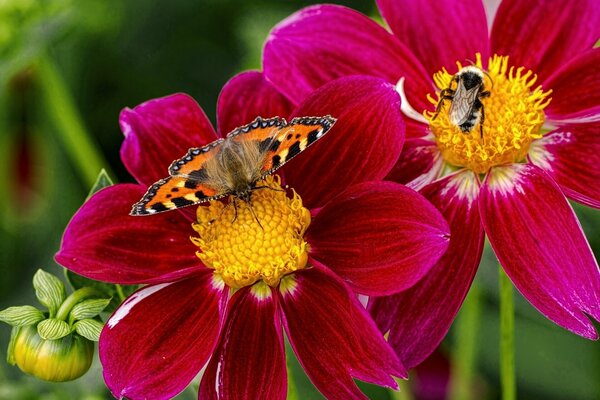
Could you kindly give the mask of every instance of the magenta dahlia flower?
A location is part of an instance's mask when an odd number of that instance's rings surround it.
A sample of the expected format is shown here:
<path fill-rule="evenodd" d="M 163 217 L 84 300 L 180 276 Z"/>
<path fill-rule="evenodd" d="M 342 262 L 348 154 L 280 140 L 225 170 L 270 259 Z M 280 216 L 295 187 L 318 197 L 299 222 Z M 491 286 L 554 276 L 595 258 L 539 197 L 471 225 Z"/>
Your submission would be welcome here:
<path fill-rule="evenodd" d="M 401 100 L 393 85 L 375 77 L 345 77 L 318 90 L 292 111 L 287 101 L 256 71 L 235 76 L 224 88 L 218 102 L 218 134 L 201 109 L 189 96 L 178 94 L 150 101 L 122 112 L 120 121 L 125 138 L 121 153 L 123 162 L 139 184 L 118 184 L 99 191 L 81 207 L 67 227 L 56 260 L 68 269 L 92 279 L 121 284 L 148 284 L 128 298 L 107 322 L 100 339 L 100 355 L 106 383 L 116 398 L 169 398 L 182 391 L 204 367 L 200 388 L 200 399 L 283 399 L 287 394 L 287 381 L 283 330 L 312 382 L 330 399 L 364 398 L 352 378 L 396 388 L 393 376 L 406 377 L 406 371 L 355 294 L 382 296 L 410 287 L 422 277 L 448 248 L 448 227 L 441 214 L 418 193 L 399 184 L 381 181 L 397 160 L 403 141 L 404 123 L 396 111 Z M 131 206 L 141 198 L 148 186 L 163 176 L 172 160 L 183 156 L 189 147 L 201 146 L 258 116 L 336 115 L 337 122 L 328 135 L 281 169 L 281 177 L 269 177 L 264 184 L 276 189 L 252 192 L 253 216 L 241 202 L 234 222 L 234 208 L 215 202 L 195 208 L 195 213 L 176 211 L 145 217 L 129 217 Z M 290 188 L 286 195 L 280 180 Z"/>
<path fill-rule="evenodd" d="M 290 99 L 299 99 L 331 79 L 355 74 L 376 76 L 395 84 L 404 98 L 402 105 L 407 125 L 407 138 L 401 158 L 388 178 L 415 187 L 439 208 L 450 223 L 452 238 L 448 251 L 423 281 L 398 295 L 373 301 L 371 308 L 381 329 L 389 332 L 389 340 L 408 368 L 418 364 L 437 346 L 447 332 L 473 280 L 482 252 L 486 233 L 503 268 L 519 291 L 544 315 L 562 327 L 586 338 L 599 338 L 589 317 L 600 320 L 600 271 L 567 197 L 595 208 L 600 207 L 600 48 L 592 48 L 600 37 L 600 9 L 596 1 L 528 1 L 504 0 L 500 5 L 489 33 L 483 5 L 479 0 L 418 1 L 404 0 L 377 0 L 377 4 L 390 32 L 359 12 L 340 6 L 322 5 L 305 8 L 274 27 L 264 48 L 264 75 Z M 474 129 L 461 129 L 458 120 L 448 118 L 452 98 L 447 98 L 438 115 L 433 114 L 444 89 L 457 87 L 456 74 L 467 64 L 482 77 L 481 92 L 490 91 L 489 96 L 477 96 L 483 107 L 473 107 Z"/>

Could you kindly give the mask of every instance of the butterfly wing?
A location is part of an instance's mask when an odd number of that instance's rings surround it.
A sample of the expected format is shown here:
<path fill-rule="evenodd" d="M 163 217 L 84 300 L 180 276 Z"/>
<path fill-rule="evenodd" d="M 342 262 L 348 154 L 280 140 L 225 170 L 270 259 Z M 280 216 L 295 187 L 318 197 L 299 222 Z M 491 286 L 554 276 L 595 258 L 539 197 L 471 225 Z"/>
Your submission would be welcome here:
<path fill-rule="evenodd" d="M 280 129 L 274 137 L 266 151 L 263 165 L 261 169 L 263 178 L 272 173 L 326 134 L 331 128 L 337 120 L 329 115 L 322 117 L 301 117 L 295 118 L 288 124 Z"/>
<path fill-rule="evenodd" d="M 213 200 L 226 196 L 228 193 L 219 192 L 215 189 L 204 183 L 189 178 L 184 176 L 171 176 L 160 180 L 153 184 L 139 202 L 133 205 L 130 215 L 137 216 L 154 214 Z"/>
<path fill-rule="evenodd" d="M 140 201 L 133 205 L 130 215 L 148 215 L 171 210 L 220 198 L 228 194 L 211 184 L 206 171 L 207 163 L 219 155 L 224 139 L 220 139 L 200 148 L 190 148 L 186 155 L 180 159 L 173 161 L 169 168 L 170 176 L 151 185 Z"/>
<path fill-rule="evenodd" d="M 265 119 L 258 116 L 252 123 L 239 127 L 228 133 L 227 138 L 236 142 L 245 141 L 271 142 L 279 130 L 287 124 L 286 120 L 284 118 L 276 117 Z"/>

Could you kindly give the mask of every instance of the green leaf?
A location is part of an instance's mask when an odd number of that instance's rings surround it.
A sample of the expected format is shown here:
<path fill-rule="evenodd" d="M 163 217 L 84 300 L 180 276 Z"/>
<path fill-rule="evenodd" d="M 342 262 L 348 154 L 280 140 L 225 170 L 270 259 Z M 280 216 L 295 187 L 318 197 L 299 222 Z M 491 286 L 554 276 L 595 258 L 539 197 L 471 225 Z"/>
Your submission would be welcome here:
<path fill-rule="evenodd" d="M 70 313 L 70 317 L 75 321 L 95 317 L 106 308 L 106 306 L 110 303 L 111 299 L 89 299 L 76 304 L 72 309 Z"/>
<path fill-rule="evenodd" d="M 85 287 L 93 287 L 102 293 L 102 297 L 108 298 L 112 298 L 108 306 L 103 310 L 106 312 L 111 313 L 115 311 L 122 302 L 131 294 L 141 286 L 137 285 L 117 285 L 96 281 L 82 276 L 65 269 L 65 277 L 74 290 L 75 290 Z"/>
<path fill-rule="evenodd" d="M 74 327 L 76 332 L 87 339 L 93 341 L 98 341 L 102 330 L 104 325 L 100 321 L 93 319 L 84 319 L 75 323 Z"/>
<path fill-rule="evenodd" d="M 54 316 L 56 312 L 64 300 L 66 295 L 64 284 L 58 278 L 51 274 L 39 269 L 33 277 L 33 285 L 36 291 L 36 296 L 42 305 L 47 306 L 50 312 L 50 316 Z"/>
<path fill-rule="evenodd" d="M 37 325 L 37 329 L 38 333 L 43 339 L 50 340 L 54 340 L 59 339 L 68 335 L 72 331 L 68 323 L 62 320 L 51 318 L 42 321 Z"/>
<path fill-rule="evenodd" d="M 86 201 L 95 193 L 104 188 L 110 186 L 112 186 L 114 183 L 104 168 L 100 170 L 100 171 L 93 186 L 92 187 L 86 199 Z"/>
<path fill-rule="evenodd" d="M 11 365 L 15 365 L 16 363 L 14 352 L 18 336 L 21 328 L 19 327 L 13 327 L 11 333 L 7 354 L 7 363 Z"/>
<path fill-rule="evenodd" d="M 43 312 L 39 310 L 32 306 L 27 305 L 25 306 L 20 306 L 10 307 L 1 311 L 0 312 L 0 321 L 4 322 L 12 326 L 17 327 L 25 326 L 35 324 L 39 322 L 45 318 Z"/>

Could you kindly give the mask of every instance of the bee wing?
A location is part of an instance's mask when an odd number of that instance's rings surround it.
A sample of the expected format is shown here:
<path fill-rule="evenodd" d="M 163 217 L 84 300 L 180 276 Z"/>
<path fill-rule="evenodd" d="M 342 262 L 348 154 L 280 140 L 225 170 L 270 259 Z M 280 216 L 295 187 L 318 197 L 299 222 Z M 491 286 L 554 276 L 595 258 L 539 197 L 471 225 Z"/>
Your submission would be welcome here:
<path fill-rule="evenodd" d="M 459 82 L 458 87 L 453 97 L 449 112 L 449 118 L 452 123 L 458 126 L 466 122 L 471 114 L 481 86 L 476 86 L 467 90 L 462 82 Z"/>

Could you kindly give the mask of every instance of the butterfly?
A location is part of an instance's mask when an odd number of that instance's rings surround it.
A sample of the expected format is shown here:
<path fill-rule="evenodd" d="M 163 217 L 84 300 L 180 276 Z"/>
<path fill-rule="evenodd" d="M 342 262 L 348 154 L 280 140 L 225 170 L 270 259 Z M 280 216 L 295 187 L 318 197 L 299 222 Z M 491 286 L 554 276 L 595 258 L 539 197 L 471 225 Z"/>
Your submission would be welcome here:
<path fill-rule="evenodd" d="M 249 203 L 252 191 L 257 189 L 257 183 L 275 171 L 326 134 L 336 122 L 335 118 L 328 115 L 321 117 L 296 117 L 288 123 L 284 118 L 276 117 L 265 119 L 258 117 L 252 122 L 231 131 L 225 138 L 221 138 L 203 147 L 189 149 L 185 156 L 172 162 L 168 170 L 169 176 L 152 184 L 140 201 L 133 205 L 130 215 L 134 216 L 155 214 L 218 199 L 230 195 Z"/>

